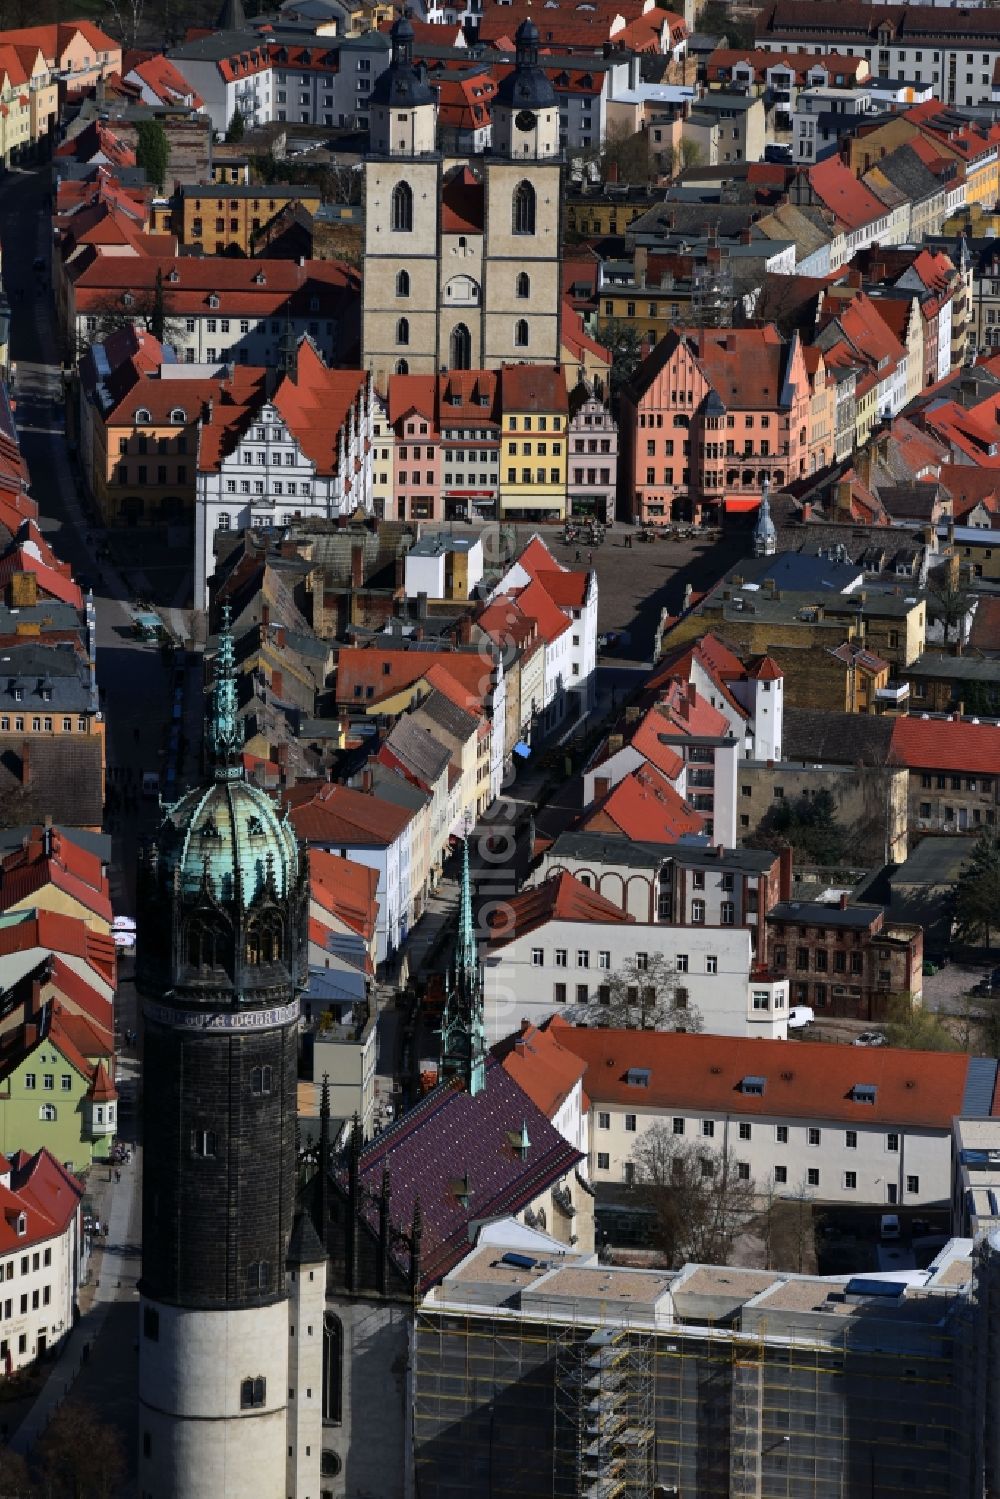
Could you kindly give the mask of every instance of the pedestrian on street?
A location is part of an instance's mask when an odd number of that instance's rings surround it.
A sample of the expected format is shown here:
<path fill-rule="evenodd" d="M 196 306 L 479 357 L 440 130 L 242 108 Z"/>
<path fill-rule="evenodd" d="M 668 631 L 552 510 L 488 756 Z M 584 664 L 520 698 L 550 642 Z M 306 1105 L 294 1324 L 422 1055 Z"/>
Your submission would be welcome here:
<path fill-rule="evenodd" d="M 121 1173 L 120 1169 L 116 1169 L 115 1174 L 115 1182 L 120 1184 L 121 1178 Z"/>

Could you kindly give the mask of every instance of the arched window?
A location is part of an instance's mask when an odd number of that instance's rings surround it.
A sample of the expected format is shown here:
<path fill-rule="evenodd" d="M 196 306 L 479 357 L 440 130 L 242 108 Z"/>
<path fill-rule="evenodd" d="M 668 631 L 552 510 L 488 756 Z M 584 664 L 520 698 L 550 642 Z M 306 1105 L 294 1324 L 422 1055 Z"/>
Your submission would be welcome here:
<path fill-rule="evenodd" d="M 40 1120 L 47 1122 L 55 1122 L 57 1117 L 57 1112 L 55 1106 L 48 1104 L 40 1106 L 39 1115 Z"/>
<path fill-rule="evenodd" d="M 471 337 L 468 327 L 463 323 L 459 323 L 453 329 L 450 342 L 450 368 L 457 370 L 466 370 L 471 368 Z"/>
<path fill-rule="evenodd" d="M 409 322 L 406 317 L 398 319 L 396 327 L 396 343 L 402 345 L 408 345 L 409 341 Z"/>
<path fill-rule="evenodd" d="M 411 232 L 413 219 L 413 202 L 412 191 L 408 183 L 400 182 L 393 189 L 391 200 L 391 230 L 398 232 Z"/>
<path fill-rule="evenodd" d="M 399 359 L 396 363 L 395 373 L 402 375 L 408 374 L 408 361 L 405 359 Z"/>
<path fill-rule="evenodd" d="M 322 1404 L 322 1420 L 329 1423 L 340 1423 L 342 1419 L 343 1349 L 343 1330 L 339 1319 L 331 1312 L 324 1315 L 323 1338 Z"/>
<path fill-rule="evenodd" d="M 151 416 L 149 410 L 145 408 L 138 408 L 135 414 L 135 418 L 136 424 L 149 424 L 151 420 Z"/>
<path fill-rule="evenodd" d="M 224 934 L 218 922 L 209 915 L 196 914 L 188 921 L 186 929 L 186 960 L 188 965 L 202 972 L 207 971 L 222 965 L 224 949 Z"/>
<path fill-rule="evenodd" d="M 246 944 L 246 960 L 249 965 L 266 964 L 280 961 L 283 953 L 283 932 L 281 918 L 277 911 L 265 911 L 251 921 L 247 929 Z"/>
<path fill-rule="evenodd" d="M 528 346 L 529 338 L 529 331 L 527 319 L 518 319 L 515 324 L 514 331 L 514 341 L 515 347 L 524 348 Z"/>
<path fill-rule="evenodd" d="M 241 1382 L 240 1395 L 241 1408 L 246 1409 L 263 1407 L 266 1399 L 266 1381 L 264 1377 L 259 1376 L 245 1379 Z"/>
<path fill-rule="evenodd" d="M 171 424 L 180 425 L 186 424 L 187 419 L 185 409 L 178 407 L 172 409 L 170 415 Z"/>
<path fill-rule="evenodd" d="M 228 512 L 221 512 L 218 516 L 216 529 L 219 531 L 229 531 L 231 528 L 231 514 Z"/>
<path fill-rule="evenodd" d="M 410 278 L 409 273 L 405 270 L 401 270 L 397 273 L 396 280 L 396 296 L 400 298 L 407 298 L 410 294 Z"/>
<path fill-rule="evenodd" d="M 516 234 L 533 235 L 535 231 L 536 194 L 533 186 L 528 180 L 521 180 L 514 189 L 512 200 L 512 232 Z"/>
<path fill-rule="evenodd" d="M 516 282 L 516 297 L 519 299 L 527 299 L 530 295 L 530 279 L 527 273 L 522 272 L 517 275 Z"/>

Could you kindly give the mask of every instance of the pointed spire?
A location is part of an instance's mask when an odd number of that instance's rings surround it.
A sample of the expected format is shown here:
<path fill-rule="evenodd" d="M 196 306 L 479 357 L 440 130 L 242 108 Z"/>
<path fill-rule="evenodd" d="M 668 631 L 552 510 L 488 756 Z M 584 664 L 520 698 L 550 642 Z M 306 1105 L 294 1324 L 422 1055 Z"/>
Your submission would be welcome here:
<path fill-rule="evenodd" d="M 238 715 L 235 655 L 235 645 L 231 625 L 231 612 L 228 603 L 223 608 L 215 665 L 213 686 L 206 721 L 206 744 L 208 759 L 216 781 L 237 780 L 243 776 L 239 757 L 243 742 L 243 727 Z"/>
<path fill-rule="evenodd" d="M 463 841 L 463 859 L 458 940 L 456 956 L 456 966 L 459 971 L 472 972 L 478 970 L 478 955 L 472 913 L 471 880 L 469 857 L 469 842 L 467 834 Z"/>

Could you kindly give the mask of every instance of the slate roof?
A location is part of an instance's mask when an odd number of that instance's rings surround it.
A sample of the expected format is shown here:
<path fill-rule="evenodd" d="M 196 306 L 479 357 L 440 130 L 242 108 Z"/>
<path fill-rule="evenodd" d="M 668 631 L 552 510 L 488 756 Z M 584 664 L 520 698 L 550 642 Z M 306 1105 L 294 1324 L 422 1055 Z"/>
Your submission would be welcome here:
<path fill-rule="evenodd" d="M 103 816 L 102 776 L 102 742 L 97 736 L 72 733 L 28 738 L 20 735 L 0 735 L 0 797 L 21 793 L 15 808 L 20 817 L 40 819 L 48 815 L 53 821 L 73 827 L 100 828 Z"/>
<path fill-rule="evenodd" d="M 818 764 L 828 761 L 835 764 L 859 764 L 884 765 L 890 758 L 894 719 L 879 716 L 829 712 L 786 705 L 784 711 L 782 751 L 786 760 Z"/>
<path fill-rule="evenodd" d="M 468 1252 L 471 1223 L 516 1214 L 572 1170 L 582 1158 L 493 1056 L 486 1061 L 484 1090 L 474 1098 L 463 1088 L 443 1083 L 364 1149 L 360 1164 L 360 1179 L 374 1197 L 367 1210 L 370 1227 L 377 1230 L 378 1198 L 384 1167 L 390 1171 L 392 1222 L 409 1228 L 418 1198 L 422 1214 L 421 1289 L 437 1283 Z M 526 1126 L 530 1144 L 526 1159 L 521 1161 L 510 1140 Z M 472 1198 L 464 1207 L 454 1188 L 467 1174 Z M 394 1250 L 404 1272 L 408 1270 L 409 1252 L 402 1244 Z"/>
<path fill-rule="evenodd" d="M 466 741 L 477 732 L 478 722 L 476 717 L 451 700 L 443 691 L 435 690 L 428 695 L 419 706 L 419 711 L 444 731 L 454 736 L 460 741 Z"/>
<path fill-rule="evenodd" d="M 450 759 L 449 751 L 426 729 L 405 713 L 397 721 L 388 735 L 383 748 L 403 769 L 405 773 L 412 775 L 431 786 L 444 774 Z"/>

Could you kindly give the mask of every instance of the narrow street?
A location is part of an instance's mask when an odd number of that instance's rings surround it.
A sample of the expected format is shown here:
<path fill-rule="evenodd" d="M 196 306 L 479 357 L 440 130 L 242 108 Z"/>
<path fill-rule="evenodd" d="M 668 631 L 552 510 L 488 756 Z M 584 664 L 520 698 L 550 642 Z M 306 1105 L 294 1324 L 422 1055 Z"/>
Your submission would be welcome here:
<path fill-rule="evenodd" d="M 97 562 L 95 543 L 67 451 L 58 334 L 48 277 L 31 269 L 34 255 L 49 256 L 48 174 L 11 171 L 0 181 L 0 230 L 4 279 L 12 313 L 11 357 L 16 369 L 12 392 L 22 451 L 30 471 L 32 495 L 40 509 L 40 527 L 78 578 L 93 586 L 97 621 L 97 674 L 107 725 L 108 791 L 131 775 L 135 801 L 121 801 L 113 822 L 111 893 L 115 913 L 134 915 L 136 854 L 140 839 L 153 828 L 157 803 L 139 796 L 143 769 L 158 769 L 164 724 L 169 721 L 173 673 L 156 646 L 140 643 L 131 632 L 131 597 L 125 581 L 109 562 Z M 11 1439 L 15 1450 L 29 1450 L 59 1402 L 71 1390 L 87 1399 L 121 1435 L 128 1462 L 129 1483 L 119 1491 L 126 1496 L 134 1492 L 137 1283 L 140 1263 L 141 1150 L 137 1149 L 120 1182 L 102 1180 L 112 1173 L 95 1166 L 88 1192 L 109 1230 L 94 1263 L 87 1308 L 56 1362 L 40 1396 Z M 138 1146 L 138 1068 L 133 1056 L 120 1057 L 120 1137 Z M 127 962 L 123 967 L 116 1008 L 117 1043 L 135 1023 L 134 991 Z"/>

